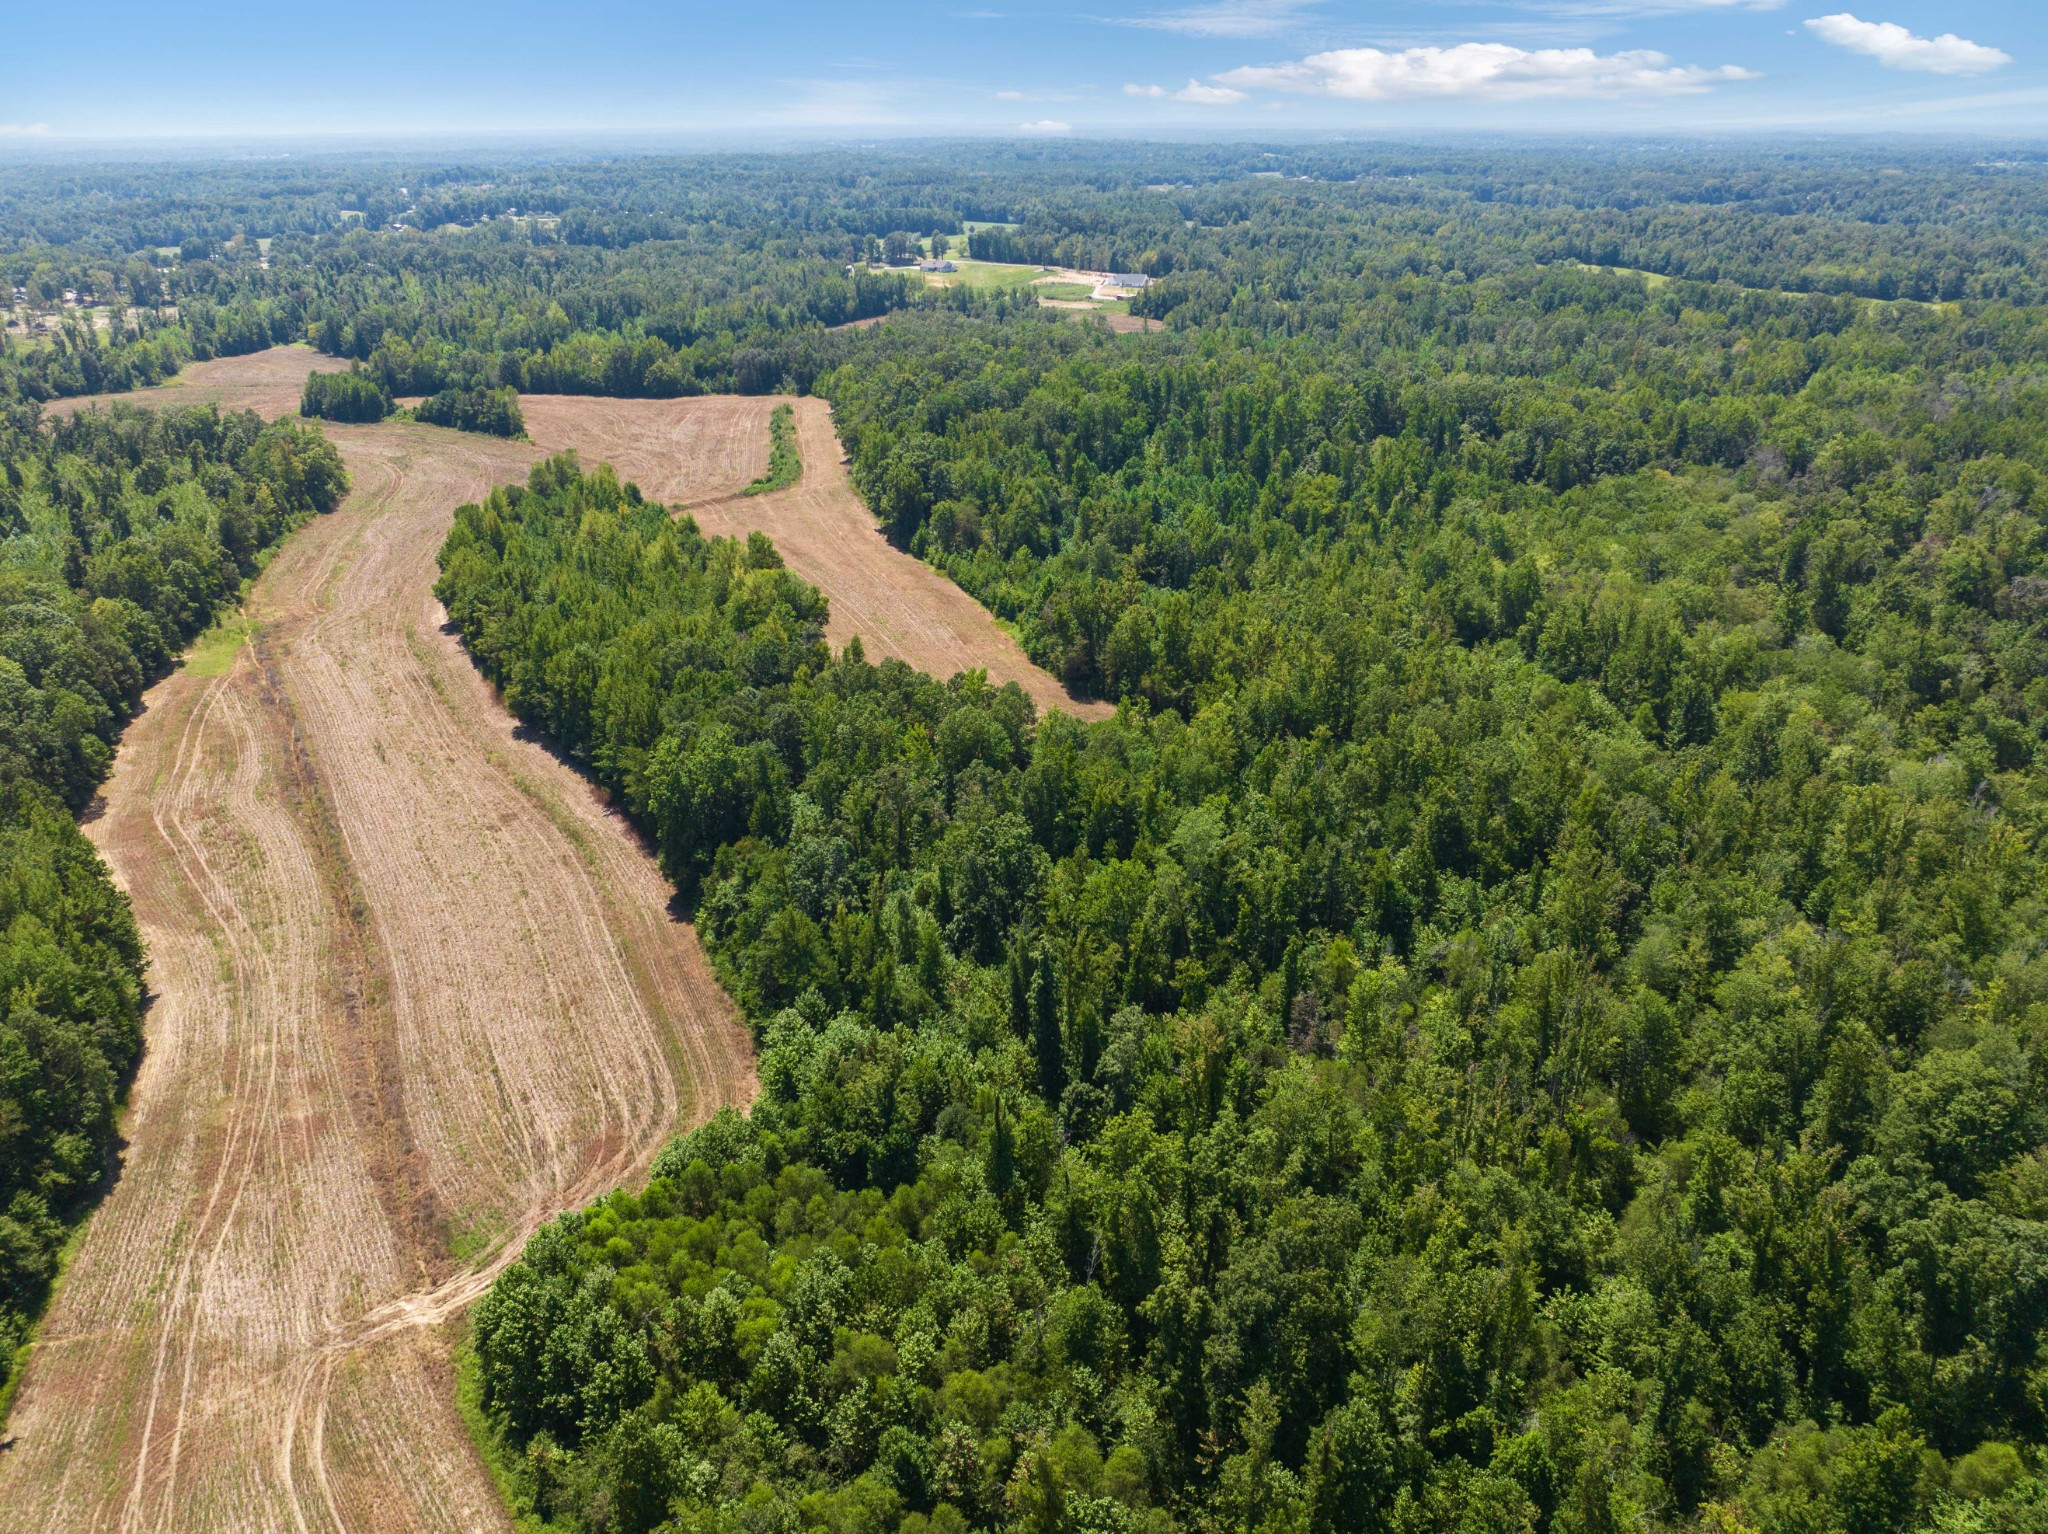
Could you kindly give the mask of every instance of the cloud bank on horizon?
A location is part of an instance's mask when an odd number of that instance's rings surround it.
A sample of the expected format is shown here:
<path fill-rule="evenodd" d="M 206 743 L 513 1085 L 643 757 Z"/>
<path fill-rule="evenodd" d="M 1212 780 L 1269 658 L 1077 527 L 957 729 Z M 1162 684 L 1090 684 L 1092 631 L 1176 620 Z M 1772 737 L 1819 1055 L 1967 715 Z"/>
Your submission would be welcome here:
<path fill-rule="evenodd" d="M 757 8 L 694 0 L 592 0 L 594 24 L 566 30 L 540 0 L 496 0 L 487 24 L 478 0 L 354 0 L 349 8 L 273 7 L 258 24 L 233 0 L 184 0 L 174 27 L 154 0 L 100 0 L 93 70 L 16 71 L 0 89 L 0 148 L 97 135 L 615 131 L 796 135 L 982 132 L 1037 137 L 1173 132 L 1222 134 L 1394 128 L 1901 127 L 2048 134 L 2048 6 L 2037 0 L 1855 0 L 1855 12 L 1808 0 L 1074 0 L 1074 10 L 975 0 L 864 7 L 839 0 L 779 0 L 772 22 Z M 58 7 L 31 7 L 9 28 L 21 57 L 62 57 L 75 43 Z M 1995 101 L 1974 83 L 1998 77 Z"/>
<path fill-rule="evenodd" d="M 1284 65 L 1241 67 L 1217 77 L 1229 88 L 1264 88 L 1365 101 L 1392 101 L 1458 97 L 1514 101 L 1550 97 L 1648 96 L 1703 92 L 1717 85 L 1762 78 L 1758 72 L 1739 66 L 1675 66 L 1664 53 L 1638 49 L 1603 56 L 1588 48 L 1524 49 L 1507 44 L 1473 42 L 1447 48 L 1426 46 L 1391 52 L 1370 48 L 1330 50 Z"/>

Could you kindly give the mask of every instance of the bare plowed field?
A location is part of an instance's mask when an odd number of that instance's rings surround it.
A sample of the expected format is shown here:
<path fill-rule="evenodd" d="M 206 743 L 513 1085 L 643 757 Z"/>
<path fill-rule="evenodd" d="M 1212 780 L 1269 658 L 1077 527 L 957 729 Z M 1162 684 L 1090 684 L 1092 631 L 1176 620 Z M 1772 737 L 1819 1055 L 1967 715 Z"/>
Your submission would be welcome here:
<path fill-rule="evenodd" d="M 213 403 L 229 409 L 253 409 L 269 420 L 297 412 L 307 376 L 314 371 L 346 371 L 347 362 L 322 356 L 307 345 L 274 347 L 257 353 L 190 364 L 175 379 L 156 389 L 133 394 L 94 396 L 54 401 L 46 406 L 46 414 L 64 415 L 85 407 L 119 401 L 181 405 Z"/>
<path fill-rule="evenodd" d="M 1026 656 L 1020 644 L 957 584 L 889 543 L 852 487 L 827 403 L 817 399 L 724 398 L 671 401 L 608 400 L 563 396 L 525 396 L 521 401 L 531 436 L 548 451 L 577 446 L 587 461 L 607 461 L 654 499 L 687 507 L 705 533 L 742 536 L 758 528 L 771 538 L 791 569 L 824 590 L 830 602 L 828 634 L 836 646 L 857 635 L 871 661 L 894 655 L 939 678 L 981 667 L 996 684 L 1016 680 L 1042 710 L 1057 708 L 1087 717 L 1107 717 L 1112 706 L 1075 699 Z M 768 416 L 778 402 L 794 406 L 804 473 L 796 487 L 769 495 L 710 497 L 692 488 L 697 437 L 717 434 L 735 445 L 734 469 L 742 485 L 767 468 Z"/>
<path fill-rule="evenodd" d="M 255 636 L 223 676 L 168 678 L 128 734 L 91 833 L 133 897 L 153 961 L 147 1056 L 133 1091 L 124 1175 L 89 1227 L 41 1332 L 0 1458 L 0 1529 L 497 1530 L 505 1517 L 453 1410 L 444 1330 L 543 1219 L 636 1176 L 673 1129 L 754 1091 L 747 1037 L 655 866 L 580 776 L 518 733 L 443 625 L 429 588 L 452 507 L 522 473 L 534 450 L 410 426 L 336 429 L 357 484 L 345 507 L 292 538 L 251 594 Z"/>
<path fill-rule="evenodd" d="M 743 536 L 756 528 L 772 537 L 791 569 L 821 588 L 830 600 L 829 638 L 838 646 L 857 634 L 871 660 L 894 656 L 939 677 L 981 667 L 997 685 L 1016 680 L 1043 711 L 1054 707 L 1088 718 L 1108 717 L 1111 705 L 1077 699 L 1027 658 L 1020 644 L 966 593 L 935 570 L 889 544 L 851 485 L 826 402 L 812 398 L 716 397 L 664 400 L 524 394 L 520 400 L 533 444 L 546 453 L 575 449 L 587 466 L 608 462 L 652 499 L 687 505 L 705 533 Z M 174 383 L 149 394 L 173 403 L 213 402 L 277 417 L 296 411 L 307 374 L 345 365 L 296 345 L 192 366 Z M 805 475 L 797 486 L 775 495 L 752 497 L 731 494 L 766 471 L 769 415 L 777 402 L 795 406 Z M 55 401 L 54 413 L 141 395 Z"/>

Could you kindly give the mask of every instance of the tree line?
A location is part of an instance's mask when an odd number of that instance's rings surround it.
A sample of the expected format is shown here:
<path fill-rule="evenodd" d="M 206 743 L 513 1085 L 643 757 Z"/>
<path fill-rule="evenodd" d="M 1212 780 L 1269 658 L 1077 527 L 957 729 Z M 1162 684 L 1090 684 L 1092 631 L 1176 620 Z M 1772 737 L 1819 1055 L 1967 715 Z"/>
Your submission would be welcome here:
<path fill-rule="evenodd" d="M 341 217 L 342 169 L 131 176 L 193 249 L 143 251 L 128 208 L 0 177 L 0 234 L 56 273 L 34 220 L 70 216 L 68 261 L 161 273 L 171 293 L 98 330 L 0 350 L 0 399 L 117 387 L 210 349 L 305 335 L 377 389 L 499 422 L 492 390 L 821 392 L 883 528 L 1014 625 L 1033 658 L 1120 712 L 1085 726 L 972 675 L 942 681 L 823 644 L 824 603 L 762 540 L 709 541 L 614 479 L 558 460 L 457 515 L 438 589 L 482 668 L 648 832 L 761 1041 L 761 1102 L 675 1143 L 651 1181 L 544 1230 L 476 1312 L 475 1366 L 501 1459 L 532 1512 L 574 1529 L 1092 1530 L 2025 1531 L 2042 1527 L 2048 1156 L 2041 764 L 2048 657 L 2038 155 L 1945 146 L 1745 151 L 1371 144 L 1018 150 L 350 169 L 406 189 L 404 232 Z M 56 609 L 203 616 L 272 519 L 241 456 L 141 455 L 47 471 L 26 425 L 16 503 Z M 977 251 L 1157 275 L 1133 306 L 1166 332 L 1122 337 L 1031 302 L 844 269 L 896 233 L 974 224 Z M 24 639 L 22 769 L 74 804 L 106 764 L 93 701 Z M 42 1172 L 0 1248 L 47 1254 L 77 1180 Z M 265 267 L 223 231 L 239 201 L 284 214 Z M 103 1093 L 77 1090 L 65 1167 L 91 1163 Z M 143 676 L 190 626 L 152 617 L 130 646 Z M 281 427 L 269 446 L 334 490 L 305 437 Z M 84 1077 L 33 1062 L 12 1070 L 21 1093 Z"/>

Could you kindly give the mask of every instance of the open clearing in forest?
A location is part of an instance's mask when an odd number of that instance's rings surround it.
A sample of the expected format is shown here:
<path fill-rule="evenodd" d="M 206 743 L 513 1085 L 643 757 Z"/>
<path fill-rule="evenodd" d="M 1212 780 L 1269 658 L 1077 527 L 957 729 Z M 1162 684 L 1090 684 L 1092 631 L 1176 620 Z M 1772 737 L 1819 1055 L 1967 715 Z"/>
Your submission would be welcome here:
<path fill-rule="evenodd" d="M 1076 699 L 1025 655 L 1021 646 L 982 606 L 938 571 L 889 544 L 852 487 L 826 402 L 813 398 L 718 396 L 664 400 L 523 394 L 521 404 L 534 449 L 547 453 L 575 449 L 586 466 L 608 463 L 651 498 L 688 508 L 706 534 L 739 535 L 758 529 L 772 538 L 791 569 L 822 589 L 831 604 L 827 634 L 836 646 L 858 634 L 871 661 L 894 656 L 943 679 L 965 669 L 984 668 L 994 684 L 1017 681 L 1043 711 L 1054 707 L 1092 719 L 1112 714 L 1110 704 Z M 277 416 L 295 412 L 307 374 L 344 366 L 302 345 L 197 365 L 151 397 L 179 403 L 211 402 Z M 794 406 L 804 470 L 799 484 L 784 492 L 747 497 L 736 493 L 768 466 L 768 417 L 779 402 Z M 55 402 L 51 413 L 143 396 L 114 396 Z M 1121 330 L 1146 324 L 1127 315 L 1110 315 L 1107 322 Z M 523 474 L 525 452 L 501 478 Z M 332 433 L 346 445 L 352 428 Z M 520 445 L 500 444 L 502 451 L 517 455 Z"/>
<path fill-rule="evenodd" d="M 838 647 L 857 634 L 871 662 L 894 656 L 940 678 L 981 667 L 997 685 L 1015 680 L 1043 711 L 1056 708 L 1087 717 L 1109 716 L 1111 705 L 1072 699 L 973 598 L 935 569 L 889 544 L 854 490 L 826 402 L 815 398 L 758 397 L 681 400 L 624 400 L 535 395 L 521 397 L 529 433 L 548 452 L 576 446 L 587 464 L 607 462 L 651 498 L 684 507 L 706 534 L 740 536 L 757 529 L 770 536 L 789 568 L 824 591 L 829 601 L 828 637 Z M 803 471 L 796 486 L 769 495 L 704 497 L 697 463 L 718 460 L 725 484 L 742 485 L 767 469 L 769 414 L 784 402 L 794 408 Z"/>
<path fill-rule="evenodd" d="M 89 1226 L 41 1330 L 9 1425 L 17 1441 L 0 1459 L 0 1529 L 503 1530 L 506 1518 L 454 1408 L 443 1322 L 458 1317 L 541 1221 L 639 1175 L 672 1130 L 755 1091 L 747 1035 L 651 859 L 578 774 L 518 732 L 444 625 L 429 588 L 453 506 L 524 472 L 537 450 L 416 426 L 332 428 L 356 482 L 345 507 L 290 538 L 251 591 L 239 644 L 226 627 L 200 665 L 161 682 L 125 738 L 91 834 L 132 896 L 152 961 L 147 1054 L 132 1091 L 124 1174 Z"/>
<path fill-rule="evenodd" d="M 156 389 L 123 395 L 107 395 L 55 401 L 46 406 L 46 414 L 66 415 L 80 408 L 118 401 L 160 403 L 178 406 L 211 403 L 234 409 L 252 409 L 269 419 L 297 412 L 307 376 L 314 371 L 347 371 L 347 361 L 323 356 L 304 344 L 272 348 L 243 356 L 221 358 L 190 364 L 175 378 Z"/>
<path fill-rule="evenodd" d="M 851 489 L 823 401 L 795 400 L 804 478 L 774 495 L 738 495 L 767 465 L 769 398 L 638 401 L 528 397 L 529 445 L 406 424 L 328 427 L 354 477 L 347 503 L 286 541 L 236 614 L 202 639 L 190 664 L 155 687 L 125 737 L 90 833 L 133 900 L 152 961 L 146 1056 L 131 1092 L 123 1175 L 87 1227 L 30 1355 L 0 1463 L 0 1530 L 505 1530 L 505 1514 L 455 1411 L 447 1331 L 545 1219 L 639 1176 L 672 1131 L 756 1090 L 747 1034 L 650 857 L 582 777 L 516 728 L 446 628 L 430 588 L 452 510 L 559 448 L 615 464 L 653 497 L 692 503 L 707 532 L 766 531 L 833 602 L 832 633 L 943 674 L 972 665 L 1025 684 L 1042 705 L 1072 706 L 979 606 L 930 568 L 889 546 Z M 183 383 L 129 398 L 290 412 L 315 356 L 299 347 L 194 368 Z"/>

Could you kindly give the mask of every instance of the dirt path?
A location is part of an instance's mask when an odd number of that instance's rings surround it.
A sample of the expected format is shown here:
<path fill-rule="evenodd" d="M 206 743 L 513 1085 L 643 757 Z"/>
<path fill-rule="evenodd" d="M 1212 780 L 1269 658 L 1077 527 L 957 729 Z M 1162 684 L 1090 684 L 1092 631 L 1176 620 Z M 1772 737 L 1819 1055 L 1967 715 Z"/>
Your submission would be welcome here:
<path fill-rule="evenodd" d="M 133 1091 L 124 1175 L 89 1227 L 39 1336 L 0 1458 L 0 1530 L 498 1530 L 505 1516 L 453 1410 L 443 1322 L 473 1301 L 538 1222 L 636 1176 L 674 1128 L 755 1090 L 747 1038 L 653 863 L 580 777 L 516 731 L 443 625 L 428 588 L 453 506 L 523 472 L 536 450 L 412 426 L 335 429 L 357 483 L 346 505 L 290 540 L 251 594 L 257 635 L 223 676 L 168 678 L 127 735 L 91 834 L 132 896 L 152 959 L 148 1053 Z"/>
<path fill-rule="evenodd" d="M 548 451 L 577 446 L 587 462 L 606 460 L 653 499 L 685 505 L 706 534 L 743 536 L 756 528 L 768 534 L 792 570 L 823 589 L 829 600 L 828 636 L 836 646 L 858 634 L 870 661 L 893 655 L 937 677 L 982 667 L 996 684 L 1016 680 L 1043 711 L 1056 708 L 1088 718 L 1109 717 L 1114 706 L 1075 699 L 1026 656 L 1021 645 L 974 599 L 936 570 L 889 544 L 851 485 L 827 402 L 813 398 L 732 398 L 672 401 L 606 400 L 567 396 L 528 396 L 521 399 L 530 435 Z M 804 475 L 790 490 L 763 496 L 694 497 L 686 480 L 697 434 L 717 430 L 753 455 L 735 464 L 742 485 L 766 469 L 769 413 L 781 402 L 794 406 Z"/>

